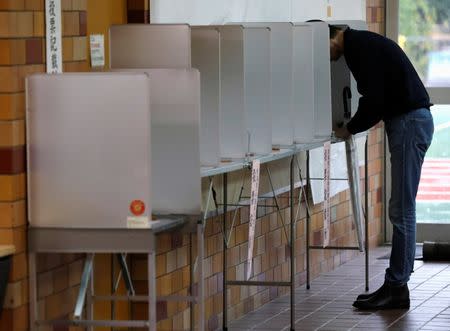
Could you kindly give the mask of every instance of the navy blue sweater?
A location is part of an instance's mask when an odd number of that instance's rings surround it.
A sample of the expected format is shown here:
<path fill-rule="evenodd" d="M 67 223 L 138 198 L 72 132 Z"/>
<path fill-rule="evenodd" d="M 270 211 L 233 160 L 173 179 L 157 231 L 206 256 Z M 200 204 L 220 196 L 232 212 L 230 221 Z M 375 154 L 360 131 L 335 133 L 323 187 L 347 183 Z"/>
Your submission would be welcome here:
<path fill-rule="evenodd" d="M 357 82 L 358 91 L 361 95 L 357 112 L 347 125 L 347 129 L 353 134 L 367 130 L 382 120 L 386 120 L 419 108 L 430 108 L 431 104 L 429 96 L 415 69 L 401 48 L 391 40 L 372 32 L 347 29 L 344 33 L 344 55 L 347 64 Z"/>

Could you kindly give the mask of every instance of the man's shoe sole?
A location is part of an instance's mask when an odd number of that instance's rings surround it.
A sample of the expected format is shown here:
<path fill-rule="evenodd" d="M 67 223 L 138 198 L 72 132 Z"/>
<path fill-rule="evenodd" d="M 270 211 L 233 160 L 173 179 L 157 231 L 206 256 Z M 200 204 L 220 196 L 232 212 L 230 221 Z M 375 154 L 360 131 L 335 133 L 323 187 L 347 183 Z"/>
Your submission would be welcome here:
<path fill-rule="evenodd" d="M 370 298 L 374 295 L 376 294 L 372 293 L 370 294 L 364 294 L 358 295 L 357 299 L 355 300 L 357 301 L 366 300 Z"/>
<path fill-rule="evenodd" d="M 410 309 L 410 302 L 403 302 L 379 306 L 378 307 L 376 306 L 364 305 L 365 302 L 360 300 L 358 301 L 358 300 L 353 303 L 353 307 L 354 307 L 360 310 L 383 310 L 404 309 Z M 362 305 L 363 306 L 357 305 L 359 301 Z"/>

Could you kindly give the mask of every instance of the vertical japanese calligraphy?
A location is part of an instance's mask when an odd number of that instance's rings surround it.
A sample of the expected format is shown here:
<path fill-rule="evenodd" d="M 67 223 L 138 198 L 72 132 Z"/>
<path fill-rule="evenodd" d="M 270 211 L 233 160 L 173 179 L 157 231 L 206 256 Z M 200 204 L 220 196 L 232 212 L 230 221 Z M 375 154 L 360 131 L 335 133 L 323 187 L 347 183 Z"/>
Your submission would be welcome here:
<path fill-rule="evenodd" d="M 52 74 L 57 73 L 62 73 L 62 63 L 61 20 L 61 0 L 45 0 L 46 28 L 46 46 L 47 72 Z"/>

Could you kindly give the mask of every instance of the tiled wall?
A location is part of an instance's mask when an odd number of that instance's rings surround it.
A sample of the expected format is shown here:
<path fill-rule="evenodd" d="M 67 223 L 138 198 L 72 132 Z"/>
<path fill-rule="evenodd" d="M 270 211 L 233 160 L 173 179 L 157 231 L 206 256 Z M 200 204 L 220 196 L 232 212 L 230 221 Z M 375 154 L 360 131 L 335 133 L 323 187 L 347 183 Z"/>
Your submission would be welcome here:
<path fill-rule="evenodd" d="M 45 37 L 44 0 L 0 0 L 0 244 L 14 244 L 16 248 L 6 295 L 4 310 L 0 319 L 0 330 L 19 331 L 28 330 L 28 298 L 26 238 L 25 116 L 24 77 L 34 72 L 45 72 Z M 73 298 L 76 292 L 82 265 L 82 261 L 78 255 L 41 255 L 38 260 L 39 302 L 39 310 L 43 317 L 62 317 L 73 309 L 68 298 Z M 87 71 L 86 32 L 86 0 L 62 0 L 63 51 L 64 71 Z"/>
<path fill-rule="evenodd" d="M 150 19 L 149 14 L 149 1 L 147 0 L 127 0 L 127 17 L 128 23 L 149 23 Z"/>
<path fill-rule="evenodd" d="M 25 136 L 24 132 L 25 122 L 24 78 L 28 73 L 45 71 L 44 15 L 43 10 L 44 0 L 0 0 L 0 244 L 15 244 L 17 250 L 13 262 L 4 311 L 0 319 L 0 330 L 27 330 L 28 320 L 28 297 L 26 243 Z M 83 261 L 80 255 L 42 255 L 38 261 L 39 283 L 39 312 L 47 318 L 63 317 L 72 311 Z M 281 223 L 281 218 L 269 207 L 260 211 L 261 220 L 257 221 L 254 264 L 256 280 L 288 279 L 289 271 L 287 242 Z M 157 274 L 157 290 L 159 294 L 187 294 L 189 289 L 189 235 L 165 234 L 158 237 Z M 65 71 L 88 71 L 86 25 L 88 12 L 87 0 L 62 0 L 63 10 L 63 54 Z M 207 304 L 205 318 L 210 329 L 214 329 L 221 325 L 222 301 L 222 235 L 220 231 L 221 219 L 209 219 L 206 231 L 206 256 L 205 263 Z M 371 131 L 369 141 L 370 211 L 370 241 L 372 246 L 379 244 L 382 237 L 382 182 L 383 128 L 379 126 Z M 287 289 L 230 287 L 228 291 L 229 305 L 229 318 L 234 319 L 285 293 Z M 230 279 L 243 279 L 247 246 L 246 239 L 248 231 L 248 210 L 242 208 L 237 215 L 237 228 L 231 237 L 227 274 Z M 341 245 L 353 244 L 355 235 L 351 219 L 351 210 L 348 192 L 343 192 L 332 199 L 332 244 Z M 180 330 L 189 328 L 189 311 L 186 303 L 158 303 L 159 330 Z M 332 269 L 352 257 L 354 252 L 313 251 L 311 263 L 312 277 Z M 305 283 L 305 257 L 304 204 L 297 223 L 296 244 L 296 280 L 298 285 Z M 382 0 L 367 0 L 367 15 L 370 30 L 384 33 L 384 5 Z M 132 274 L 138 293 L 146 293 L 146 258 L 138 255 L 131 259 Z M 127 14 L 129 22 L 148 22 L 148 0 L 128 0 Z M 320 205 L 313 208 L 311 242 L 318 245 L 321 241 L 322 214 Z M 146 305 L 138 303 L 131 308 L 134 318 L 146 318 Z M 288 195 L 280 196 L 283 208 L 283 219 L 289 220 Z M 111 277 L 100 269 L 102 283 L 107 289 Z M 42 328 L 47 331 L 52 328 Z"/>

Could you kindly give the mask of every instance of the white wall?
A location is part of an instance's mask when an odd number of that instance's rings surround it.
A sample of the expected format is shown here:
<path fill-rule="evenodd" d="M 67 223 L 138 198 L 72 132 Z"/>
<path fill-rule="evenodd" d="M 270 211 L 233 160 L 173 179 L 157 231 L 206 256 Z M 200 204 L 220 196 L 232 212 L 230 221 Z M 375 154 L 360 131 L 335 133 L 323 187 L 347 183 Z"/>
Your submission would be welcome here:
<path fill-rule="evenodd" d="M 187 23 L 194 25 L 224 24 L 231 22 L 254 22 L 258 21 L 273 22 L 302 22 L 310 19 L 333 20 L 366 20 L 366 0 L 250 0 L 150 0 L 151 23 Z"/>

